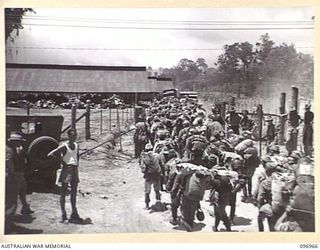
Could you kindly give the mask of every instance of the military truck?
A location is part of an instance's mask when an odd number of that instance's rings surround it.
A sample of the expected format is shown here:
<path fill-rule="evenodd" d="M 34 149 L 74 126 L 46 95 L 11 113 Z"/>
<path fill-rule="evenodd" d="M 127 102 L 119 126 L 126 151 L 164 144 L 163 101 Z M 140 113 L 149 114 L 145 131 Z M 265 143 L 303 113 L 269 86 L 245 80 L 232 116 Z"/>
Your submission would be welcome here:
<path fill-rule="evenodd" d="M 28 183 L 35 183 L 45 185 L 51 187 L 55 185 L 56 179 L 56 170 L 61 167 L 58 162 L 53 159 L 47 157 L 47 154 L 58 146 L 60 140 L 63 121 L 63 116 L 43 115 L 6 115 L 6 124 L 9 125 L 11 131 L 19 131 L 26 141 L 25 146 L 27 155 L 27 168 L 25 173 Z"/>

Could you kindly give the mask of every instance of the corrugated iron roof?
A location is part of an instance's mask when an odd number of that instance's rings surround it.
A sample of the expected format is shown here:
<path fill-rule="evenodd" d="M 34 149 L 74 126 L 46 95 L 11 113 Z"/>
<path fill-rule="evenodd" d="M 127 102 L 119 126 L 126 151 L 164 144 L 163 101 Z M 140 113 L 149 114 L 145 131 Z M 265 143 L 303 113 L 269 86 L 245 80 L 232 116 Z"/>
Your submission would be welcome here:
<path fill-rule="evenodd" d="M 25 92 L 49 92 L 72 93 L 135 93 L 133 92 L 146 93 L 157 92 L 156 87 L 148 80 L 146 68 L 144 67 L 125 67 L 103 66 L 66 65 L 58 65 L 6 64 L 6 91 Z"/>

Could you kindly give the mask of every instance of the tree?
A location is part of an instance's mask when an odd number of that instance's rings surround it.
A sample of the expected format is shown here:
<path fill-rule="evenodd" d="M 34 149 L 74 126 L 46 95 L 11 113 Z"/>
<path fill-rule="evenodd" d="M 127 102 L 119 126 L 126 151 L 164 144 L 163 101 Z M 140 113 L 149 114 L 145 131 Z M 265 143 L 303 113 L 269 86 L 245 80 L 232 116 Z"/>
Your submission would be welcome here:
<path fill-rule="evenodd" d="M 270 37 L 268 33 L 266 33 L 260 37 L 260 41 L 262 42 L 257 42 L 256 45 L 256 58 L 258 61 L 258 63 L 262 63 L 265 62 L 266 59 L 273 47 L 275 43 L 271 40 L 270 41 Z"/>
<path fill-rule="evenodd" d="M 204 58 L 198 58 L 196 61 L 196 65 L 200 73 L 201 72 L 203 74 L 205 74 L 208 68 L 208 64 L 207 66 L 206 62 Z"/>
<path fill-rule="evenodd" d="M 269 54 L 265 60 L 265 78 L 274 77 L 286 79 L 295 79 L 296 77 L 295 72 L 297 68 L 297 66 L 299 62 L 298 54 L 293 44 L 292 45 L 288 45 L 284 43 L 280 45 L 273 48 L 272 49 Z"/>
<path fill-rule="evenodd" d="M 13 38 L 12 33 L 15 29 L 16 33 L 16 36 L 20 35 L 19 34 L 19 30 L 24 28 L 23 27 L 21 23 L 23 17 L 27 12 L 31 12 L 35 13 L 35 11 L 33 9 L 29 8 L 6 8 L 5 11 L 5 40 L 6 42 L 8 38 L 12 41 L 14 41 L 14 36 Z"/>
<path fill-rule="evenodd" d="M 235 43 L 231 45 L 225 45 L 224 48 L 225 52 L 219 56 L 217 64 L 220 72 L 224 76 L 224 80 L 233 84 L 238 84 L 238 97 L 240 97 L 242 86 L 246 83 L 250 82 L 250 73 L 249 69 L 250 65 L 254 62 L 255 58 L 255 54 L 253 50 L 253 45 L 248 42 L 244 42 L 242 43 Z"/>

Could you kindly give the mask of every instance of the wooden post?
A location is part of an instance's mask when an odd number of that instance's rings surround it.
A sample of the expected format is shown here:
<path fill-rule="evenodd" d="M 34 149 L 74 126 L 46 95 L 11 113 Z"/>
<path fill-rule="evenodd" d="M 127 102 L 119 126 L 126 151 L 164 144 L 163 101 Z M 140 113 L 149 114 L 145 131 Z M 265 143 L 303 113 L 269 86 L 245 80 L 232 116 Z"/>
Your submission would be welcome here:
<path fill-rule="evenodd" d="M 134 108 L 137 104 L 138 100 L 138 96 L 137 92 L 135 92 L 135 95 Z"/>
<path fill-rule="evenodd" d="M 280 145 L 284 145 L 285 135 L 285 123 L 286 119 L 284 115 L 282 114 L 285 114 L 286 110 L 285 111 L 286 105 L 286 93 L 281 93 L 280 100 L 280 106 L 279 110 L 280 116 L 280 124 L 279 139 L 279 143 Z"/>
<path fill-rule="evenodd" d="M 111 132 L 111 108 L 109 108 L 109 129 Z"/>
<path fill-rule="evenodd" d="M 297 115 L 299 113 L 298 102 L 298 97 L 299 91 L 297 87 L 292 86 L 292 90 L 291 103 L 291 107 L 292 107 L 297 111 Z M 295 133 L 292 133 L 293 141 L 293 149 L 295 150 L 297 149 L 298 141 L 298 134 L 299 132 L 297 127 L 294 127 L 295 131 Z"/>
<path fill-rule="evenodd" d="M 299 111 L 298 106 L 298 95 L 299 91 L 297 87 L 292 86 L 292 90 L 291 103 L 291 107 L 293 107 L 298 111 Z"/>
<path fill-rule="evenodd" d="M 72 104 L 71 111 L 71 129 L 76 129 L 76 116 L 77 108 L 75 104 Z"/>
<path fill-rule="evenodd" d="M 103 124 L 102 126 L 103 120 L 103 116 L 102 109 L 100 109 L 100 136 L 102 133 L 102 128 Z"/>
<path fill-rule="evenodd" d="M 259 131 L 259 153 L 261 158 L 262 154 L 262 131 L 263 123 L 262 125 L 263 119 L 263 113 L 262 106 L 263 105 L 259 104 L 257 110 L 258 119 Z"/>
<path fill-rule="evenodd" d="M 128 123 L 129 110 L 130 109 L 126 108 L 126 123 Z"/>
<path fill-rule="evenodd" d="M 90 100 L 87 100 L 86 103 L 86 121 L 85 126 L 86 124 L 85 128 L 86 134 L 86 140 L 89 140 L 90 138 Z"/>
<path fill-rule="evenodd" d="M 121 123 L 122 127 L 124 123 L 124 111 L 125 110 L 121 109 L 121 119 L 122 125 Z"/>
<path fill-rule="evenodd" d="M 119 133 L 121 132 L 120 123 L 120 119 L 118 106 L 116 110 L 117 112 L 117 125 Z M 120 152 L 122 152 L 122 138 L 121 134 L 119 138 L 120 148 Z"/>

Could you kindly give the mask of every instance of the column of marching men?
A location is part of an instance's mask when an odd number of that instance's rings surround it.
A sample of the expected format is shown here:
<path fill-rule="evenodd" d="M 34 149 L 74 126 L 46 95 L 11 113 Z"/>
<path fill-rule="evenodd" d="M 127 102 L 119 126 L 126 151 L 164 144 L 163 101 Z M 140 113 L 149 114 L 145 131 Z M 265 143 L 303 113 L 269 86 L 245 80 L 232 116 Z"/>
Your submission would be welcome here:
<path fill-rule="evenodd" d="M 145 203 L 146 209 L 150 209 L 152 187 L 155 193 L 156 204 L 161 202 L 161 192 L 170 192 L 172 217 L 170 223 L 174 225 L 180 224 L 189 232 L 193 230 L 194 220 L 204 221 L 204 213 L 201 208 L 201 203 L 207 190 L 209 190 L 209 201 L 213 207 L 213 215 L 215 219 L 214 231 L 219 231 L 219 223 L 223 221 L 226 231 L 231 231 L 231 227 L 235 224 L 237 193 L 241 192 L 241 202 L 251 203 L 257 207 L 257 219 L 260 231 L 264 231 L 265 219 L 271 231 L 314 231 L 314 186 L 313 163 L 309 150 L 305 153 L 295 150 L 280 154 L 280 148 L 278 143 L 277 128 L 271 117 L 264 120 L 268 125 L 263 137 L 267 153 L 260 157 L 254 135 L 257 131 L 258 126 L 254 119 L 250 118 L 247 110 L 242 111 L 241 115 L 231 106 L 225 119 L 221 116 L 218 108 L 214 107 L 208 112 L 198 103 L 171 97 L 166 97 L 159 100 L 155 100 L 148 109 L 146 115 L 140 115 L 136 124 L 136 130 L 134 135 L 135 151 L 135 157 L 139 159 L 139 163 L 145 180 Z M 252 179 L 259 165 L 256 183 L 253 187 Z M 307 131 L 310 126 L 310 115 L 305 129 L 310 139 L 310 131 Z M 230 206 L 230 213 L 226 214 L 226 206 Z M 306 112 L 310 112 L 310 106 L 306 107 Z"/>

